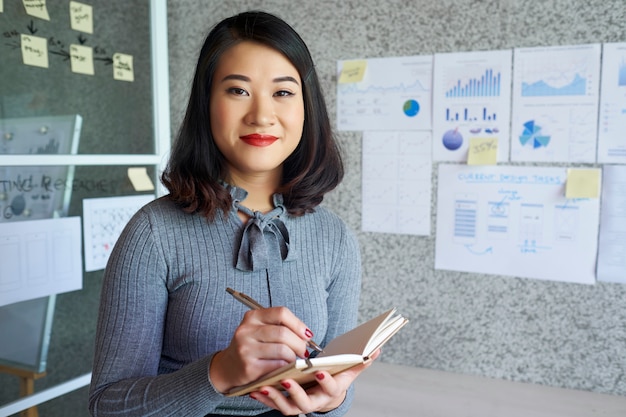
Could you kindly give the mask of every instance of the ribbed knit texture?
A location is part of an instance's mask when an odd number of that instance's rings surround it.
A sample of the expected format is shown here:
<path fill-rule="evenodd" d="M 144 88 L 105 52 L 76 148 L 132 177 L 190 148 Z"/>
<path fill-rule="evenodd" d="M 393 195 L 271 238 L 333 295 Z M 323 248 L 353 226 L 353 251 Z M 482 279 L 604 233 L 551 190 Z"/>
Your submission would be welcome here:
<path fill-rule="evenodd" d="M 241 271 L 234 267 L 244 226 L 233 208 L 226 219 L 220 216 L 212 223 L 201 216 L 184 213 L 164 197 L 147 204 L 131 219 L 118 240 L 107 265 L 102 290 L 90 395 L 90 410 L 93 416 L 204 416 L 208 414 L 239 415 L 256 415 L 268 411 L 262 404 L 248 397 L 227 398 L 215 390 L 208 378 L 208 367 L 214 353 L 227 347 L 247 308 L 225 292 L 227 286 L 248 294 L 264 305 L 285 305 L 315 333 L 314 340 L 322 345 L 356 325 L 360 286 L 361 264 L 357 240 L 341 219 L 323 207 L 301 217 L 281 216 L 288 229 L 293 260 L 283 261 L 278 251 L 271 256 L 268 268 L 258 271 Z M 351 388 L 346 399 L 339 408 L 323 415 L 328 417 L 341 416 L 347 412 L 353 397 Z"/>

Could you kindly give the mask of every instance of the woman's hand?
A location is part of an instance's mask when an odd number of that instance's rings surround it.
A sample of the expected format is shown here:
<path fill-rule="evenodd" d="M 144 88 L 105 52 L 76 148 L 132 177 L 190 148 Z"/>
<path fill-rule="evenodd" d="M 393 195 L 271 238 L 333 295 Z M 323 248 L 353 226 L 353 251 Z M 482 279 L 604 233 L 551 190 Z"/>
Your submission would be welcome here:
<path fill-rule="evenodd" d="M 349 369 L 333 376 L 326 372 L 319 372 L 315 374 L 318 384 L 305 390 L 294 381 L 289 379 L 281 381 L 281 385 L 289 395 L 285 396 L 280 390 L 270 386 L 263 387 L 258 391 L 251 393 L 251 397 L 268 406 L 278 410 L 285 415 L 292 415 L 305 414 L 313 412 L 326 412 L 336 408 L 343 402 L 348 388 L 361 372 L 368 368 L 380 354 L 380 348 L 363 364 Z"/>
<path fill-rule="evenodd" d="M 314 336 L 305 324 L 301 321 L 286 307 L 273 307 L 257 310 L 251 310 L 246 312 L 229 345 L 226 349 L 215 354 L 208 369 L 212 383 L 218 391 L 225 393 L 232 388 L 252 382 L 267 373 L 299 358 L 308 357 L 306 342 Z"/>

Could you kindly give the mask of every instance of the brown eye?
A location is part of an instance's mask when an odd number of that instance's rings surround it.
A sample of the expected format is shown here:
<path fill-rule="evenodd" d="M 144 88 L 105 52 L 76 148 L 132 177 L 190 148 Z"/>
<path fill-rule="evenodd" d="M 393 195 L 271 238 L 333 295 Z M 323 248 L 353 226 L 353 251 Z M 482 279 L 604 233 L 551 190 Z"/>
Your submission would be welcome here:
<path fill-rule="evenodd" d="M 247 91 L 241 88 L 235 87 L 233 87 L 226 90 L 230 93 L 234 95 L 237 95 L 244 96 L 248 95 Z"/>
<path fill-rule="evenodd" d="M 281 97 L 285 97 L 291 96 L 295 95 L 291 92 L 287 90 L 280 90 L 275 93 L 274 96 Z"/>

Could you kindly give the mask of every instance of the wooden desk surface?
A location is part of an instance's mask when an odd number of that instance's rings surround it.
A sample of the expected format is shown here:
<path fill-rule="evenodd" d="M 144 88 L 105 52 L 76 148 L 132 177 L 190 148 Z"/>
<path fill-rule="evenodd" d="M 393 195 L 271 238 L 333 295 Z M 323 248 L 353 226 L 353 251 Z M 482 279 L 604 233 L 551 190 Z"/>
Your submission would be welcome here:
<path fill-rule="evenodd" d="M 360 376 L 356 383 L 356 399 L 347 417 L 562 417 L 626 417 L 626 397 L 601 394 L 584 391 L 571 390 L 440 371 L 394 365 L 376 362 Z"/>

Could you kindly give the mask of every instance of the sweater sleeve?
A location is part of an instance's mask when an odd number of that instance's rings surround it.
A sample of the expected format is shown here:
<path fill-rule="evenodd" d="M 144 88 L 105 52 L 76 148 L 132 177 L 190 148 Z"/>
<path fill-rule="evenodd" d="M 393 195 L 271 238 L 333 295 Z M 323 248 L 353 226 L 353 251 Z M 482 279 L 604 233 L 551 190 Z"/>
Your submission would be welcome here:
<path fill-rule="evenodd" d="M 327 333 L 323 344 L 352 329 L 356 326 L 358 318 L 358 311 L 361 286 L 361 261 L 359 245 L 356 237 L 343 221 L 340 221 L 341 237 L 333 271 L 333 277 L 329 285 L 327 302 L 329 319 Z M 354 396 L 354 384 L 349 387 L 345 400 L 339 407 L 326 413 L 316 413 L 306 414 L 310 417 L 340 417 L 347 413 L 352 403 Z"/>
<path fill-rule="evenodd" d="M 119 416 L 122 411 L 124 416 L 144 416 L 203 415 L 212 410 L 223 401 L 224 397 L 214 389 L 208 380 L 208 368 L 212 355 L 204 357 L 173 372 L 159 375 L 164 323 L 168 300 L 166 281 L 168 270 L 159 246 L 154 238 L 147 215 L 140 211 L 126 227 L 111 254 L 104 276 L 98 321 L 92 380 L 90 388 L 89 409 L 93 416 Z"/>

